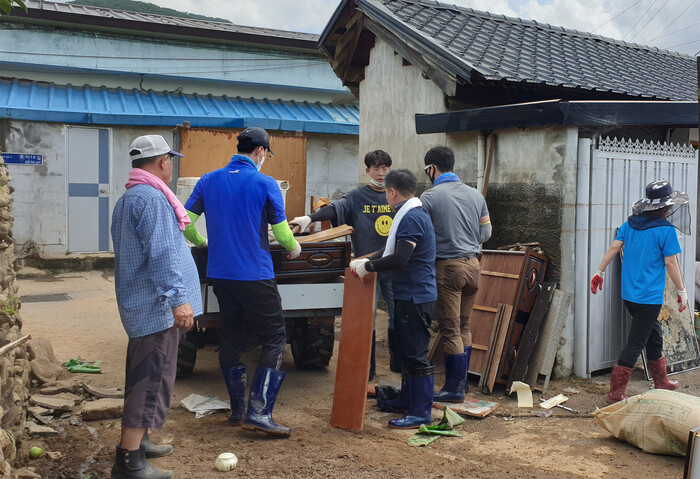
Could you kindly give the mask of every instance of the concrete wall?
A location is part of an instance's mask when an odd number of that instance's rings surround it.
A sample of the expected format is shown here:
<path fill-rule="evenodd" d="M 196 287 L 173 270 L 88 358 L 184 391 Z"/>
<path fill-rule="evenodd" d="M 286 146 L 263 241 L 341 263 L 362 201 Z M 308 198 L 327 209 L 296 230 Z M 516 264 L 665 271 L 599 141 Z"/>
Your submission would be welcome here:
<path fill-rule="evenodd" d="M 420 69 L 410 65 L 403 66 L 403 58 L 378 37 L 370 54 L 370 62 L 365 72 L 365 78 L 360 84 L 360 129 L 358 171 L 361 184 L 368 182 L 363 160 L 365 152 L 380 149 L 387 151 L 393 160 L 393 168 L 410 168 L 419 178 L 424 175 L 422 171 L 424 154 L 432 146 L 445 144 L 445 134 L 416 135 L 414 115 L 418 113 L 437 113 L 446 111 L 442 92 L 431 80 L 423 78 Z"/>
<path fill-rule="evenodd" d="M 347 135 L 332 135 L 308 134 L 307 143 L 306 213 L 309 213 L 309 201 L 311 196 L 322 197 L 328 197 L 332 200 L 337 200 L 349 191 L 357 187 L 359 180 L 355 166 L 359 155 L 358 150 L 358 137 Z M 363 169 L 362 175 L 366 176 Z"/>
<path fill-rule="evenodd" d="M 0 146 L 4 151 L 21 153 L 40 154 L 44 156 L 43 165 L 37 166 L 8 164 L 7 167 L 12 177 L 11 185 L 15 188 L 14 197 L 14 241 L 17 248 L 22 247 L 29 239 L 38 245 L 40 253 L 48 255 L 63 254 L 67 252 L 68 236 L 67 226 L 66 155 L 66 132 L 64 124 L 20 121 L 5 121 L 3 129 L 4 145 L 0 137 Z M 135 137 L 145 134 L 161 134 L 172 144 L 172 132 L 169 128 L 157 127 L 116 127 L 110 128 L 111 132 L 111 147 L 112 157 L 110 179 L 110 214 L 116 201 L 125 190 L 125 184 L 131 167 L 127 148 Z"/>
<path fill-rule="evenodd" d="M 352 100 L 352 96 L 335 75 L 327 61 L 320 54 L 238 46 L 135 37 L 100 32 L 68 30 L 13 24 L 0 21 L 0 42 L 3 46 L 2 66 L 3 76 L 38 80 L 64 84 L 133 88 L 174 91 L 180 89 L 185 93 L 193 93 L 278 99 L 319 101 Z"/>

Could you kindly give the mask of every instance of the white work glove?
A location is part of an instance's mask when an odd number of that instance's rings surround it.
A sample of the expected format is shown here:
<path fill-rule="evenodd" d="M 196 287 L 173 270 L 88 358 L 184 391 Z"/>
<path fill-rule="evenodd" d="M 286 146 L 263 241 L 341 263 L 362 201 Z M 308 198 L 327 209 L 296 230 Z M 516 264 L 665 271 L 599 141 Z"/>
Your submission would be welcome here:
<path fill-rule="evenodd" d="M 297 242 L 296 246 L 293 250 L 289 251 L 287 255 L 287 259 L 294 259 L 298 258 L 302 250 L 301 245 Z"/>
<path fill-rule="evenodd" d="M 602 292 L 603 288 L 603 284 L 605 276 L 605 271 L 597 271 L 597 273 L 592 277 L 590 287 L 593 294 L 597 293 L 598 287 Z"/>
<path fill-rule="evenodd" d="M 208 241 L 206 238 L 205 241 L 201 244 L 197 246 L 194 247 L 197 249 L 204 249 L 208 247 Z"/>
<path fill-rule="evenodd" d="M 360 259 L 357 259 L 350 262 L 350 268 L 353 273 L 361 279 L 363 279 L 368 272 L 366 268 L 366 265 L 369 260 L 368 258 L 364 258 Z"/>
<path fill-rule="evenodd" d="M 288 224 L 294 233 L 295 228 L 300 229 L 296 232 L 300 233 L 304 232 L 311 222 L 311 219 L 309 215 L 305 216 L 296 217 Z"/>
<path fill-rule="evenodd" d="M 680 290 L 676 289 L 677 296 L 677 300 L 679 304 L 679 312 L 683 311 L 687 308 L 688 304 L 688 298 L 686 290 Z"/>

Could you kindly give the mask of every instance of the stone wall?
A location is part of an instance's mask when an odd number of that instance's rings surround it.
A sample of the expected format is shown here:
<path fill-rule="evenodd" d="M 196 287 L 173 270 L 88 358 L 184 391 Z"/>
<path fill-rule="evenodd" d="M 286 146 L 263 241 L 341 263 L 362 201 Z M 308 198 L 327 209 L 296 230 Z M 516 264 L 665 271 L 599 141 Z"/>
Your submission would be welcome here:
<path fill-rule="evenodd" d="M 27 410 L 31 369 L 27 345 L 22 344 L 0 354 L 0 429 L 0 477 L 16 477 L 16 470 L 12 467 L 16 458 L 16 443 L 21 439 L 24 432 Z M 15 272 L 16 262 L 13 245 L 12 232 L 13 221 L 12 208 L 12 195 L 13 189 L 9 184 L 11 178 L 7 169 L 0 159 L 0 347 L 20 339 L 22 322 L 19 312 L 20 304 Z"/>

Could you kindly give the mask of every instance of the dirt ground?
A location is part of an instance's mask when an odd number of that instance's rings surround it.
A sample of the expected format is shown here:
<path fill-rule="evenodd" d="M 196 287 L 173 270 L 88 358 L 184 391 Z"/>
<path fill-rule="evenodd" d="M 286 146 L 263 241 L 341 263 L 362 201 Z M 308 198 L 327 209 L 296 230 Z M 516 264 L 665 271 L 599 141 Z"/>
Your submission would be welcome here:
<path fill-rule="evenodd" d="M 476 381 L 472 379 L 470 396 L 500 403 L 501 407 L 484 419 L 468 418 L 461 431 L 462 438 L 440 438 L 428 447 L 416 448 L 406 444 L 412 432 L 388 429 L 386 421 L 397 416 L 377 411 L 374 400 L 368 400 L 364 431 L 352 432 L 336 429 L 329 424 L 335 373 L 335 361 L 325 370 L 297 371 L 288 347 L 281 368 L 288 373 L 273 414 L 277 421 L 293 428 L 290 439 L 273 439 L 226 425 L 226 414 L 215 414 L 199 419 L 179 405 L 182 399 L 192 393 L 228 398 L 219 370 L 215 345 L 200 350 L 194 376 L 176 382 L 171 412 L 163 430 L 150 433 L 153 442 L 171 442 L 175 448 L 173 455 L 153 461 L 157 466 L 174 471 L 177 478 L 254 477 L 283 478 L 337 477 L 348 478 L 450 478 L 454 477 L 487 478 L 609 478 L 682 477 L 685 459 L 647 454 L 612 437 L 593 422 L 590 412 L 603 405 L 610 374 L 588 380 L 570 379 L 551 381 L 547 397 L 562 393 L 570 397 L 566 405 L 580 411 L 578 415 L 556 408 L 548 419 L 535 416 L 537 410 L 518 409 L 515 399 L 504 396 L 503 388 L 488 396 L 475 392 Z M 96 386 L 115 387 L 123 385 L 124 356 L 127 340 L 120 323 L 113 292 L 113 273 L 96 271 L 36 277 L 38 270 L 21 270 L 20 292 L 28 301 L 40 299 L 35 295 L 58 295 L 22 304 L 23 332 L 51 340 L 56 355 L 61 362 L 79 355 L 85 359 L 102 360 L 102 375 L 77 375 Z M 53 438 L 25 438 L 17 457 L 45 478 L 108 478 L 119 433 L 119 420 L 84 422 L 76 416 L 56 421 L 60 434 Z M 384 330 L 387 315 L 382 315 L 378 329 L 377 361 L 379 381 L 398 384 L 400 375 L 388 372 L 388 352 Z M 234 452 L 239 458 L 238 466 L 230 473 L 217 472 L 212 465 L 221 452 Z M 683 392 L 697 395 L 700 391 L 700 374 L 698 370 L 677 375 Z M 45 455 L 35 460 L 27 460 L 27 448 L 36 445 L 64 454 L 59 461 Z M 635 371 L 628 393 L 640 393 L 650 387 L 640 371 Z M 254 369 L 257 355 L 255 349 L 246 353 L 246 363 Z M 442 384 L 442 376 L 436 376 L 436 384 Z"/>

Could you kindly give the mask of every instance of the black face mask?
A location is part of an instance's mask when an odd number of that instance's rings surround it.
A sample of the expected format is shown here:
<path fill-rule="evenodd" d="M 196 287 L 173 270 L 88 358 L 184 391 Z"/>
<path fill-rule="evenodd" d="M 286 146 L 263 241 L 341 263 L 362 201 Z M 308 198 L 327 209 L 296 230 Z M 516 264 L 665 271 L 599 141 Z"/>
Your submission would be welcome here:
<path fill-rule="evenodd" d="M 428 165 L 433 168 L 433 172 L 432 176 L 429 172 L 429 168 L 424 170 L 426 174 L 431 182 L 431 184 L 434 184 L 435 180 L 434 171 L 435 173 L 435 166 L 433 165 Z"/>

